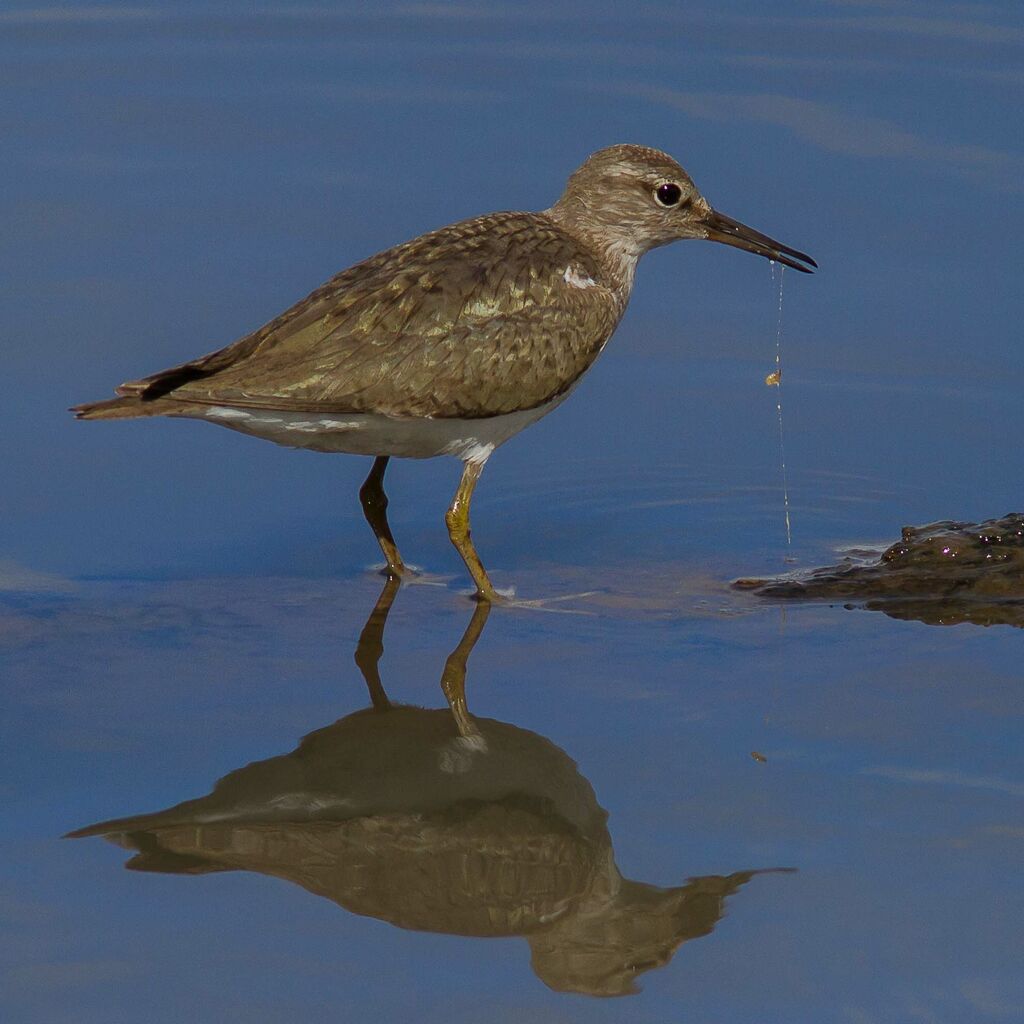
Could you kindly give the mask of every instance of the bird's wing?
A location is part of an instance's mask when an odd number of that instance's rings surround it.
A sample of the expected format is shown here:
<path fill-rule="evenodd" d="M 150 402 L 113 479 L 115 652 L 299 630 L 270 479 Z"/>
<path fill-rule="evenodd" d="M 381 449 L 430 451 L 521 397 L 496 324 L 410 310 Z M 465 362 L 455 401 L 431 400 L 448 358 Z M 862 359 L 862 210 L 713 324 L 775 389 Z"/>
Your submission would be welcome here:
<path fill-rule="evenodd" d="M 455 224 L 381 253 L 341 273 L 263 328 L 218 352 L 122 386 L 120 393 L 206 404 L 343 413 L 379 412 L 394 416 L 483 417 L 534 407 L 565 391 L 591 363 L 616 326 L 622 308 L 613 291 L 604 285 L 594 257 L 543 215 L 506 212 Z"/>

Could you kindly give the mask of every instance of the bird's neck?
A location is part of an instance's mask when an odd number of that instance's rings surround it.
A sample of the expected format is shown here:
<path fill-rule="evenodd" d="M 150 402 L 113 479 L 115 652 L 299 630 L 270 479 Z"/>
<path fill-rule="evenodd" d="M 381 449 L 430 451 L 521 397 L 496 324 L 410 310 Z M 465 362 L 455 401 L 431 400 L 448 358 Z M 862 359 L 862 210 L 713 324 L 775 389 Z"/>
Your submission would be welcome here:
<path fill-rule="evenodd" d="M 599 223 L 585 224 L 558 203 L 543 214 L 556 223 L 560 229 L 580 243 L 582 247 L 593 255 L 600 266 L 607 285 L 619 294 L 623 306 L 628 300 L 632 289 L 637 263 L 646 250 L 632 239 Z"/>

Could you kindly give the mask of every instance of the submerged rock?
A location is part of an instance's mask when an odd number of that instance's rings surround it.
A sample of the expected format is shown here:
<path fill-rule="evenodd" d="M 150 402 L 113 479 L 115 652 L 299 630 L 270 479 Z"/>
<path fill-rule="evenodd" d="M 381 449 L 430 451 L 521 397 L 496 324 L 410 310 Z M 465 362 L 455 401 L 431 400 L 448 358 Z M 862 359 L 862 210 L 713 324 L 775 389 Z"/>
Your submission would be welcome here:
<path fill-rule="evenodd" d="M 983 625 L 1008 624 L 1024 628 L 1024 514 L 1014 513 L 978 524 L 942 520 L 922 527 L 904 527 L 901 539 L 883 552 L 880 557 L 866 558 L 851 554 L 837 565 L 774 579 L 744 579 L 735 581 L 734 586 L 768 598 L 841 601 L 882 611 L 893 617 L 946 625 L 967 622 Z"/>

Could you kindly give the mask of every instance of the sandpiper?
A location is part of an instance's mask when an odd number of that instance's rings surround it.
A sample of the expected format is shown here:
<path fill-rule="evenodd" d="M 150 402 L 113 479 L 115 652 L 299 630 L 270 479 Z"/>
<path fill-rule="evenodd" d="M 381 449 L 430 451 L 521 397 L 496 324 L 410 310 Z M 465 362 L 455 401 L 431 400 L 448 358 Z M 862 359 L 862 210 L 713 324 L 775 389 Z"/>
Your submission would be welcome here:
<path fill-rule="evenodd" d="M 481 600 L 499 599 L 473 545 L 469 527 L 469 502 L 484 465 L 494 449 L 561 403 L 604 348 L 626 309 L 639 259 L 646 251 L 684 238 L 708 239 L 738 247 L 806 273 L 817 264 L 809 257 L 713 210 L 681 166 L 664 152 L 636 145 L 617 145 L 596 152 L 571 176 L 560 200 L 543 212 L 499 212 L 452 224 L 392 248 L 344 270 L 260 329 L 217 351 L 116 388 L 119 398 L 76 406 L 72 411 L 82 419 L 116 419 L 155 416 L 198 418 L 291 447 L 376 457 L 360 493 L 363 510 L 395 577 L 406 571 L 387 521 L 383 478 L 390 457 L 456 456 L 464 463 L 461 480 L 445 518 L 451 540 L 466 564 Z"/>

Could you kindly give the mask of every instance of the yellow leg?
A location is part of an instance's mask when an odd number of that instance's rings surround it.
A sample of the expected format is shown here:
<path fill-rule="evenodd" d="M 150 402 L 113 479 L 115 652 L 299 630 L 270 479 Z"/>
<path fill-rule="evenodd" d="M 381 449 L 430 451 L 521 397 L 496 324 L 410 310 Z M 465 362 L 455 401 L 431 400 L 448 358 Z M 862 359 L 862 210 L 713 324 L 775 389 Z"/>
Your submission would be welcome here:
<path fill-rule="evenodd" d="M 483 468 L 483 463 L 468 461 L 464 465 L 464 469 L 459 486 L 445 517 L 451 541 L 463 559 L 476 585 L 478 598 L 487 601 L 500 601 L 501 598 L 494 589 L 472 543 L 469 518 L 471 497 Z"/>
<path fill-rule="evenodd" d="M 383 487 L 383 478 L 389 459 L 386 455 L 375 458 L 373 466 L 360 491 L 360 499 L 366 520 L 372 528 L 387 562 L 387 571 L 390 576 L 400 577 L 405 571 L 405 567 L 392 535 L 386 515 L 388 500 Z"/>
<path fill-rule="evenodd" d="M 401 582 L 397 576 L 389 575 L 382 591 L 361 632 L 354 656 L 356 664 L 366 683 L 373 708 L 378 711 L 387 711 L 391 705 L 382 684 L 379 672 L 379 662 L 384 650 L 383 643 L 383 634 L 389 612 Z"/>
<path fill-rule="evenodd" d="M 468 658 L 483 631 L 491 606 L 489 600 L 481 599 L 477 604 L 469 624 L 460 642 L 447 659 L 441 680 L 441 685 L 461 735 L 466 738 L 479 736 L 479 731 L 469 716 L 465 692 L 465 683 Z"/>

